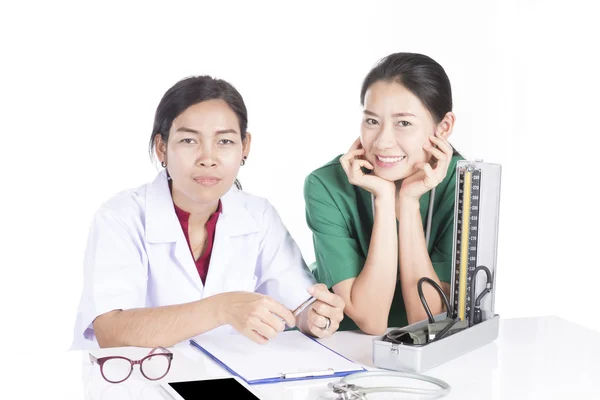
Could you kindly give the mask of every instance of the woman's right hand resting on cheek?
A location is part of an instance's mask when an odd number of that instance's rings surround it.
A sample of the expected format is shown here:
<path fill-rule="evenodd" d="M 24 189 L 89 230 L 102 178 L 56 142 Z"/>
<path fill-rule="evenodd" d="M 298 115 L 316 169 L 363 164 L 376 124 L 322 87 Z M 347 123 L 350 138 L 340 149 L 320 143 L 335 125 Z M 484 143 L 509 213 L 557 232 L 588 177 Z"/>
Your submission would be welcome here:
<path fill-rule="evenodd" d="M 340 158 L 340 162 L 347 176 L 350 183 L 354 185 L 362 188 L 368 191 L 378 199 L 384 197 L 388 197 L 393 200 L 395 195 L 395 183 L 387 181 L 373 174 L 365 174 L 361 168 L 363 167 L 370 170 L 375 168 L 370 162 L 363 158 L 365 151 L 362 147 L 359 137 L 353 144 L 347 153 Z"/>

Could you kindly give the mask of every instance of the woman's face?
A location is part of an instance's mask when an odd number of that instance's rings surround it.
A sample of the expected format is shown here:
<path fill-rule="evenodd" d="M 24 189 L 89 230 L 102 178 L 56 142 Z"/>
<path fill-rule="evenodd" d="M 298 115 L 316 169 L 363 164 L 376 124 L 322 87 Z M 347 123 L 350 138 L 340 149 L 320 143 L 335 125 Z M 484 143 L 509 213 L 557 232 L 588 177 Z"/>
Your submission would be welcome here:
<path fill-rule="evenodd" d="M 173 197 L 179 206 L 193 208 L 195 203 L 208 204 L 216 203 L 232 186 L 237 176 L 243 157 L 248 155 L 250 147 L 250 134 L 246 134 L 246 139 L 242 142 L 238 117 L 224 100 L 207 100 L 189 107 L 173 121 L 166 147 L 158 134 L 156 146 L 159 159 L 166 163 L 169 174 L 172 180 Z"/>
<path fill-rule="evenodd" d="M 403 86 L 395 82 L 379 81 L 371 85 L 365 94 L 363 116 L 361 127 L 361 142 L 365 152 L 365 157 L 374 167 L 373 174 L 390 181 L 396 181 L 404 178 L 416 172 L 415 164 L 430 161 L 430 155 L 424 150 L 424 146 L 430 146 L 429 136 L 434 135 L 437 130 L 443 130 L 444 124 L 436 124 L 428 110 L 415 95 Z"/>

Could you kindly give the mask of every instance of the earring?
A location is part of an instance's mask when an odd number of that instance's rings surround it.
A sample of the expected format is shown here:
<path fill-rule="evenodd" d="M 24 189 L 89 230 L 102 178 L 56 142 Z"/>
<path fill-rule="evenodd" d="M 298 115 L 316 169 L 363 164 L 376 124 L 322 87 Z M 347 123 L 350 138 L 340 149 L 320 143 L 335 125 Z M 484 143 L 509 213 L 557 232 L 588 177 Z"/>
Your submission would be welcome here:
<path fill-rule="evenodd" d="M 245 155 L 242 160 L 240 165 L 243 166 L 244 166 L 247 158 Z"/>
<path fill-rule="evenodd" d="M 165 162 L 163 162 L 165 161 L 161 162 L 161 165 L 163 168 L 167 168 L 165 167 L 167 166 Z"/>

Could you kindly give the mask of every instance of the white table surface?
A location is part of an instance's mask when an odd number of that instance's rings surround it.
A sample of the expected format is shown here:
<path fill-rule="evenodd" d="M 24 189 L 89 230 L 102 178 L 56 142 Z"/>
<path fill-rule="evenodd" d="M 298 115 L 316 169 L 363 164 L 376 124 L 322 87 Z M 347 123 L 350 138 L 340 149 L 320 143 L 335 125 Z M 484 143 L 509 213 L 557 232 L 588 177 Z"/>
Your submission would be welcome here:
<path fill-rule="evenodd" d="M 600 333 L 570 322 L 557 316 L 510 319 L 500 319 L 500 332 L 496 341 L 426 372 L 426 374 L 446 381 L 453 388 L 446 399 L 600 399 Z M 97 365 L 91 366 L 86 352 L 65 352 L 55 363 L 53 385 L 49 385 L 45 392 L 49 398 L 98 400 L 102 399 L 121 400 L 155 399 L 164 400 L 164 393 L 157 388 L 157 383 L 146 380 L 136 366 L 132 375 L 125 383 L 111 384 L 104 381 Z M 180 345 L 172 348 L 174 359 L 171 370 L 164 380 L 177 381 L 229 376 L 229 374 L 198 350 L 189 345 Z M 269 400 L 332 399 L 336 398 L 326 384 L 339 379 L 321 379 L 262 385 L 254 385 L 253 389 L 261 399 Z M 322 340 L 324 344 L 367 368 L 373 369 L 372 354 L 372 336 L 354 332 L 337 332 L 333 337 Z M 140 358 L 147 354 L 148 349 L 138 348 L 95 349 L 94 355 L 123 355 Z M 418 398 L 400 394 L 370 394 L 368 399 Z M 365 382 L 356 382 L 365 386 L 375 384 L 390 384 L 390 380 Z M 35 364 L 28 368 L 38 368 Z"/>

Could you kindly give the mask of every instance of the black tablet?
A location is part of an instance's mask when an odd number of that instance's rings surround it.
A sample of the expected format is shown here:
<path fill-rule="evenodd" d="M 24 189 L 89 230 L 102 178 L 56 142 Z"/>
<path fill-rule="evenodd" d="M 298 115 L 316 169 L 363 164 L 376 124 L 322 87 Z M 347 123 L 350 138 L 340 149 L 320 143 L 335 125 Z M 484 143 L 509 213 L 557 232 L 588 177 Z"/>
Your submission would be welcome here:
<path fill-rule="evenodd" d="M 175 400 L 203 400 L 217 398 L 243 400 L 260 400 L 251 390 L 249 386 L 236 378 L 232 377 L 227 378 L 211 379 L 191 381 L 186 381 L 163 383 L 161 385 L 172 397 Z"/>

